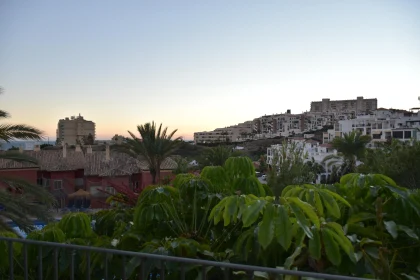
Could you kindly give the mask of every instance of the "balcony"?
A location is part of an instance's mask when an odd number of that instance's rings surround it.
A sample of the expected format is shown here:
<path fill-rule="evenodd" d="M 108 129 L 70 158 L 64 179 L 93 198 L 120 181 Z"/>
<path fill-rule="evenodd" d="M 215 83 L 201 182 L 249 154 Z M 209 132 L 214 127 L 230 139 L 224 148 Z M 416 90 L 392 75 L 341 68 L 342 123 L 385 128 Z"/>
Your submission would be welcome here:
<path fill-rule="evenodd" d="M 265 275 L 267 279 L 283 279 L 279 277 L 283 275 L 297 276 L 299 280 L 303 277 L 318 279 L 357 280 L 361 278 L 301 271 L 238 264 L 226 262 L 219 262 L 200 259 L 184 258 L 164 255 L 150 254 L 95 247 L 12 238 L 0 237 L 0 245 L 4 246 L 7 256 L 3 256 L 6 265 L 4 270 L 0 272 L 3 280 L 6 276 L 10 279 L 89 279 L 119 279 L 163 279 L 167 277 L 171 279 L 191 279 L 191 276 L 198 276 L 198 279 L 238 279 L 234 276 L 241 273 L 249 279 L 253 279 L 257 276 Z"/>

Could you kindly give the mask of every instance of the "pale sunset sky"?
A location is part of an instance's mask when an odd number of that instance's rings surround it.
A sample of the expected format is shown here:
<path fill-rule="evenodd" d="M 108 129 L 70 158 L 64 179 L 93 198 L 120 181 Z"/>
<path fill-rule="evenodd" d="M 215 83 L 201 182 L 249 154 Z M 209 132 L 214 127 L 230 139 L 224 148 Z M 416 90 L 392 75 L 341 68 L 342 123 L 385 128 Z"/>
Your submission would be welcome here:
<path fill-rule="evenodd" d="M 7 122 L 31 124 L 40 128 L 52 139 L 59 119 L 80 114 L 96 123 L 98 139 L 108 139 L 116 133 L 126 135 L 126 130 L 135 130 L 137 124 L 154 121 L 179 130 L 179 135 L 192 139 L 193 132 L 210 130 L 235 124 L 267 114 L 280 113 L 290 109 L 296 114 L 310 109 L 310 102 L 324 98 L 334 99 L 378 98 L 378 106 L 406 109 L 419 106 L 420 86 L 420 0 L 275 0 L 271 1 L 223 0 L 112 1 L 98 0 L 47 1 L 41 0 L 24 1 L 0 0 L 0 85 L 5 91 L 0 97 L 0 108 L 11 112 L 12 118 Z"/>

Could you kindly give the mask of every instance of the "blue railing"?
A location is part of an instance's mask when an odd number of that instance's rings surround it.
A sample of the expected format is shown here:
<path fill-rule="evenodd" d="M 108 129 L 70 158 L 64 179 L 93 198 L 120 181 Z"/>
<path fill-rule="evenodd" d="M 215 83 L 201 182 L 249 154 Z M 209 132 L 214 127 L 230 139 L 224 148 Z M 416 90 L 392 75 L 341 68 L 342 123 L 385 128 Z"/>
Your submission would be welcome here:
<path fill-rule="evenodd" d="M 95 247 L 21 239 L 0 237 L 0 248 L 7 248 L 8 256 L 1 254 L 2 263 L 7 265 L 6 269 L 0 267 L 1 279 L 33 279 L 68 279 L 72 280 L 77 279 L 123 280 L 130 279 L 190 279 L 191 266 L 196 273 L 194 279 L 210 280 L 215 279 L 282 279 L 288 275 L 297 277 L 296 279 L 321 279 L 352 280 L 363 279 L 354 277 L 290 270 L 275 268 L 246 265 L 189 258 L 183 258 L 163 255 L 151 254 Z M 134 259 L 139 261 L 134 274 L 128 275 L 127 266 L 128 262 Z M 68 252 L 67 257 L 69 262 L 68 266 L 63 267 L 59 258 L 63 256 L 64 251 Z M 117 258 L 120 260 L 117 271 L 110 269 L 111 258 L 114 265 Z M 147 261 L 157 264 L 151 274 L 150 266 L 146 268 Z M 221 273 L 215 277 L 208 273 L 209 269 L 214 269 Z M 75 263 L 75 255 L 83 256 L 83 262 Z M 99 267 L 99 274 L 92 275 L 93 266 Z M 85 271 L 81 279 L 80 269 L 81 263 L 82 263 Z M 101 265 L 98 266 L 98 254 L 102 254 Z M 20 252 L 19 256 L 16 256 L 16 245 L 18 245 Z M 169 268 L 168 263 L 174 264 Z M 48 258 L 48 264 L 44 259 Z M 15 275 L 18 269 L 19 274 Z M 46 265 L 50 269 L 45 269 Z M 238 274 L 243 276 L 238 278 Z"/>

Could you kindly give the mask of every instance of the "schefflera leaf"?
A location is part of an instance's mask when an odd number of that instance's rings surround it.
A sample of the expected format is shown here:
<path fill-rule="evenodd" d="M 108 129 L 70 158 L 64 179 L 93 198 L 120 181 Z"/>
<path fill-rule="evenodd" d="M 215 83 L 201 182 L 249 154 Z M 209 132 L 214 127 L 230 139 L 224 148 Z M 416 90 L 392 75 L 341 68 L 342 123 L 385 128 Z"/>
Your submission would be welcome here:
<path fill-rule="evenodd" d="M 311 256 L 312 257 L 317 260 L 319 260 L 321 257 L 321 252 L 322 246 L 321 241 L 320 232 L 317 228 L 313 227 L 312 226 L 312 230 L 313 238 L 309 239 L 309 252 Z"/>
<path fill-rule="evenodd" d="M 265 249 L 273 242 L 274 238 L 285 250 L 289 249 L 292 242 L 293 232 L 293 225 L 290 220 L 287 210 L 284 206 L 280 205 L 276 205 L 271 203 L 267 203 L 265 208 L 263 217 L 262 221 L 259 225 L 258 236 L 258 241 L 261 246 Z"/>

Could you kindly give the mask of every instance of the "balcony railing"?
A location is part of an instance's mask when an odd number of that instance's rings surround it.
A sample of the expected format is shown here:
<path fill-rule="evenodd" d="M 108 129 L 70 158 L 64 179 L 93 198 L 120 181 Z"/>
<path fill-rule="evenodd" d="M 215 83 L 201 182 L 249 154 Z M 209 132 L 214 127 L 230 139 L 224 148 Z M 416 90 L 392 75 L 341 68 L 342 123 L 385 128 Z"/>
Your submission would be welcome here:
<path fill-rule="evenodd" d="M 114 279 L 163 279 L 167 278 L 174 279 L 187 279 L 187 274 L 194 270 L 200 279 L 238 279 L 235 275 L 242 274 L 249 279 L 254 279 L 259 275 L 264 275 L 273 279 L 282 279 L 285 275 L 296 276 L 300 279 L 324 279 L 347 280 L 356 280 L 361 278 L 301 271 L 255 266 L 188 258 L 184 258 L 162 255 L 142 253 L 95 247 L 12 238 L 0 237 L 0 244 L 2 248 L 7 248 L 8 256 L 2 256 L 8 265 L 8 269 L 2 271 L 1 280 L 6 276 L 10 279 L 65 279 L 99 279 L 103 280 Z M 127 268 L 135 259 L 139 265 L 133 275 L 128 275 Z M 209 269 L 218 273 L 216 277 L 209 278 Z M 21 254 L 16 257 L 16 244 L 21 248 Z M 153 262 L 153 272 L 146 271 L 146 267 L 150 267 L 150 262 Z M 63 258 L 69 262 L 69 266 L 63 266 L 62 262 Z M 80 268 L 82 263 L 85 273 L 81 277 Z M 95 267 L 99 269 L 101 276 L 93 272 Z M 23 275 L 14 275 L 19 268 Z M 75 256 L 83 262 L 76 263 Z M 114 266 L 111 270 L 111 259 Z M 45 265 L 49 265 L 49 269 L 45 269 Z M 115 263 L 119 265 L 115 270 Z M 44 260 L 47 255 L 49 260 Z M 103 258 L 97 257 L 101 254 Z M 32 259 L 27 258 L 32 255 Z"/>

